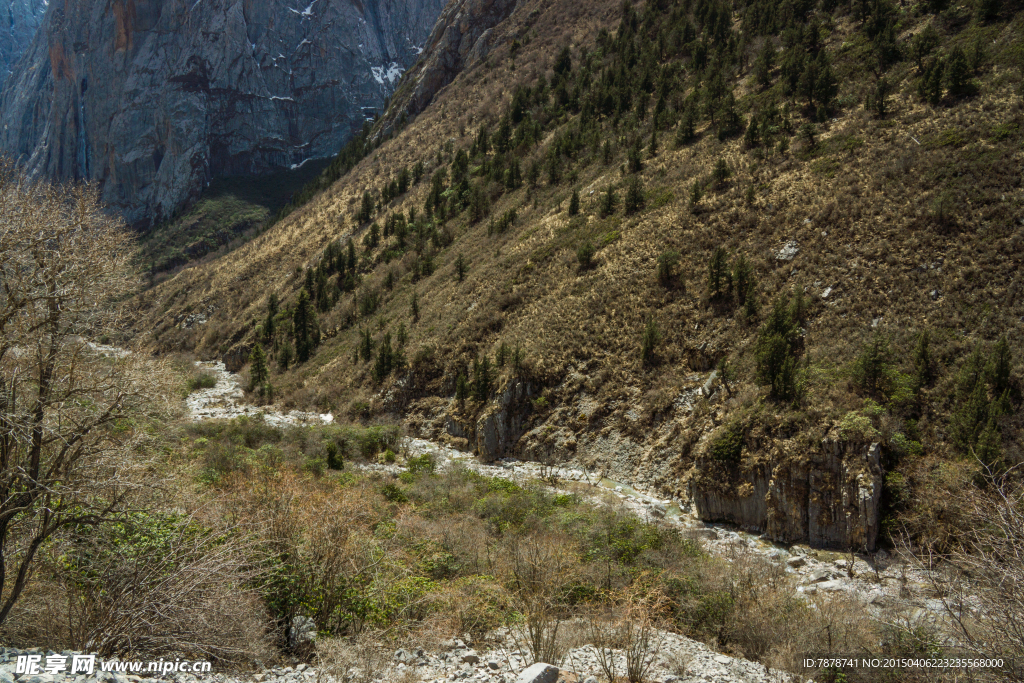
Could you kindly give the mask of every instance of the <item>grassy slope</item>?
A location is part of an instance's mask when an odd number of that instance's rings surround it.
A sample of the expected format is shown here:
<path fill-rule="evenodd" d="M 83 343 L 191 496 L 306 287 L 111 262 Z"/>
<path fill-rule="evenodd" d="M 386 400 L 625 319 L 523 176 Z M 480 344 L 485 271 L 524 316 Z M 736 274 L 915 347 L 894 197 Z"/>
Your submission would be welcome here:
<path fill-rule="evenodd" d="M 214 253 L 223 253 L 259 233 L 292 196 L 327 166 L 328 160 L 312 160 L 295 170 L 284 170 L 258 177 L 236 177 L 220 178 L 213 181 L 197 203 L 179 216 L 143 235 L 141 239 L 141 258 L 145 268 L 154 273 L 164 273 Z"/>
<path fill-rule="evenodd" d="M 918 331 L 930 328 L 941 374 L 917 423 L 925 453 L 894 466 L 920 491 L 957 487 L 971 469 L 949 446 L 948 423 L 957 366 L 979 340 L 988 346 L 1005 333 L 1018 360 L 1021 356 L 1019 276 L 1024 198 L 1021 191 L 1020 17 L 1006 11 L 1001 20 L 979 27 L 964 20 L 968 9 L 953 8 L 954 29 L 943 34 L 944 51 L 982 35 L 987 54 L 976 97 L 928 106 L 916 95 L 918 76 L 910 59 L 891 67 L 887 77 L 895 86 L 888 116 L 876 119 L 862 105 L 874 79 L 865 67 L 867 49 L 856 25 L 841 12 L 824 41 L 840 77 L 839 107 L 811 147 L 794 132 L 788 152 L 751 153 L 740 138 L 719 142 L 702 118 L 695 143 L 674 150 L 671 131 L 661 133 L 661 151 L 642 170 L 648 208 L 638 216 L 598 219 L 596 201 L 604 187 L 624 182 L 622 132 L 606 134 L 616 145 L 614 162 L 605 167 L 594 150 L 575 166 L 583 199 L 583 218 L 567 217 L 569 182 L 507 193 L 492 206 L 492 216 L 517 207 L 520 217 L 509 233 L 487 236 L 487 220 L 470 226 L 463 216 L 448 223 L 457 240 L 435 257 L 436 273 L 414 284 L 409 272 L 413 257 L 366 269 L 361 290 L 380 289 L 389 267 L 399 280 L 370 320 L 359 320 L 350 294 L 321 319 L 329 337 L 309 364 L 271 378 L 285 401 L 342 410 L 376 395 L 367 364 L 352 362 L 363 326 L 377 337 L 403 323 L 409 328 L 408 357 L 419 357 L 418 388 L 423 395 L 451 396 L 455 374 L 477 353 L 493 354 L 501 342 L 520 343 L 551 407 L 532 419 L 586 439 L 620 432 L 645 445 L 642 461 L 679 474 L 718 424 L 740 415 L 766 438 L 749 457 L 800 449 L 835 431 L 842 417 L 864 405 L 864 396 L 849 383 L 851 364 L 875 326 L 891 337 L 899 365 L 906 370 Z M 362 191 L 382 185 L 402 167 L 423 160 L 429 177 L 444 140 L 468 149 L 482 120 L 494 123 L 510 99 L 513 83 L 532 84 L 561 45 L 592 46 L 600 27 L 614 29 L 619 17 L 618 2 L 583 3 L 527 3 L 501 30 L 529 38 L 512 64 L 507 44 L 447 88 L 424 114 L 316 200 L 252 242 L 216 262 L 182 273 L 149 295 L 157 344 L 217 355 L 252 335 L 252 320 L 262 318 L 270 291 L 291 302 L 303 282 L 295 268 L 312 265 L 329 242 L 350 234 Z M 765 403 L 754 381 L 752 348 L 759 322 L 709 304 L 704 283 L 711 251 L 719 246 L 748 255 L 754 265 L 764 306 L 799 285 L 811 299 L 805 346 L 806 394 L 796 408 Z M 708 359 L 697 350 L 704 345 L 733 362 L 739 377 L 731 399 L 686 416 L 672 409 L 673 398 L 704 380 L 693 375 Z M 687 289 L 667 291 L 655 279 L 656 258 L 666 249 L 680 250 Z M 725 159 L 733 176 L 692 210 L 687 199 L 693 180 L 707 178 L 716 160 Z M 643 367 L 639 350 L 643 324 L 652 315 L 665 335 L 656 368 Z M 943 513 L 941 496 L 932 495 L 903 513 L 922 530 Z M 905 413 L 885 406 L 872 422 L 885 439 L 904 430 Z M 173 329 L 175 315 L 202 307 L 216 310 L 209 326 L 187 330 Z M 581 273 L 576 265 L 576 246 L 617 235 L 597 252 L 597 268 Z M 746 112 L 762 97 L 747 69 L 732 84 Z M 387 210 L 421 209 L 430 183 L 423 182 Z M 898 26 L 904 46 L 929 18 L 906 13 Z M 1006 457 L 1019 461 L 1017 419 L 1004 427 Z M 465 282 L 456 282 L 452 267 L 458 252 L 471 264 Z M 801 249 L 793 262 L 777 261 L 776 251 L 791 240 Z M 420 299 L 421 320 L 413 325 L 408 305 L 414 290 Z M 578 453 L 584 458 L 607 458 L 598 447 Z M 551 135 L 529 158 L 542 158 Z"/>

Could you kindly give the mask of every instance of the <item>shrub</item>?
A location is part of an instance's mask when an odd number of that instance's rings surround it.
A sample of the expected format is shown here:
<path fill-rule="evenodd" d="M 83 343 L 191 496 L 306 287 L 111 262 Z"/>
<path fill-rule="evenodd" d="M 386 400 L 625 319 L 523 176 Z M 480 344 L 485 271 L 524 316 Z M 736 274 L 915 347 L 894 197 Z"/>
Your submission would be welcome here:
<path fill-rule="evenodd" d="M 434 473 L 436 466 L 433 456 L 427 452 L 419 456 L 412 456 L 407 459 L 406 465 L 410 473 L 416 474 L 425 473 L 430 474 Z"/>
<path fill-rule="evenodd" d="M 740 463 L 744 441 L 744 427 L 737 423 L 726 427 L 713 439 L 709 447 L 709 454 L 714 461 L 734 468 Z"/>
<path fill-rule="evenodd" d="M 210 389 L 215 387 L 217 382 L 216 376 L 211 373 L 203 372 L 191 376 L 187 381 L 186 387 L 189 394 L 205 389 Z"/>

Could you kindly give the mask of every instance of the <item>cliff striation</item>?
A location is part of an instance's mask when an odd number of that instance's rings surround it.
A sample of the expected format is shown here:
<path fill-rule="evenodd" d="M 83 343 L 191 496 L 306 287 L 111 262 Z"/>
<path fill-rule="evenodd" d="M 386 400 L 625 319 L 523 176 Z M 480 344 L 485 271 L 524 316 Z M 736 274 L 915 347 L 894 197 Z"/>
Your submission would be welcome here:
<path fill-rule="evenodd" d="M 47 5 L 46 0 L 9 0 L 5 13 L 0 15 L 0 20 L 6 24 L 0 32 L 0 88 L 5 83 L 15 65 L 32 41 L 44 17 Z"/>
<path fill-rule="evenodd" d="M 445 2 L 441 0 L 313 0 L 296 4 L 283 0 L 169 0 L 77 0 L 49 5 L 43 25 L 5 87 L 0 104 L 0 150 L 20 158 L 32 174 L 59 180 L 91 180 L 99 185 L 103 200 L 137 226 L 148 226 L 164 220 L 197 197 L 212 177 L 259 173 L 334 154 L 392 92 L 404 70 L 414 63 Z"/>

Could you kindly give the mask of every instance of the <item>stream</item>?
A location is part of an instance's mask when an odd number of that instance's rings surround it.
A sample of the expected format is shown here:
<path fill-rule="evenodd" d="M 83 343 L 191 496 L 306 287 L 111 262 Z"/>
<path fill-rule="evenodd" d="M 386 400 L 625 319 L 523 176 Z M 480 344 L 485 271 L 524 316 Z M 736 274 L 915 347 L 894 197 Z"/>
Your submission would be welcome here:
<path fill-rule="evenodd" d="M 521 482 L 542 480 L 555 489 L 576 492 L 595 504 L 620 504 L 642 519 L 675 527 L 687 537 L 700 541 L 708 552 L 732 560 L 750 552 L 782 567 L 794 580 L 798 595 L 807 598 L 816 594 L 844 592 L 863 601 L 874 615 L 880 618 L 898 616 L 913 623 L 942 621 L 947 610 L 934 588 L 934 574 L 880 551 L 872 556 L 813 549 L 805 545 L 783 546 L 758 535 L 723 524 L 706 523 L 698 519 L 688 501 L 668 499 L 572 466 L 548 466 L 533 462 L 505 459 L 489 464 L 482 463 L 474 456 L 425 439 L 407 438 L 403 446 L 412 457 L 430 453 L 440 471 L 460 464 L 483 475 Z M 215 387 L 195 391 L 185 401 L 192 421 L 262 415 L 267 423 L 277 426 L 333 424 L 334 415 L 295 411 L 283 412 L 272 406 L 255 406 L 244 403 L 245 396 L 237 375 L 228 372 L 223 362 L 196 362 L 198 368 L 216 377 Z M 398 464 L 371 463 L 359 466 L 363 469 L 397 474 L 405 470 Z"/>

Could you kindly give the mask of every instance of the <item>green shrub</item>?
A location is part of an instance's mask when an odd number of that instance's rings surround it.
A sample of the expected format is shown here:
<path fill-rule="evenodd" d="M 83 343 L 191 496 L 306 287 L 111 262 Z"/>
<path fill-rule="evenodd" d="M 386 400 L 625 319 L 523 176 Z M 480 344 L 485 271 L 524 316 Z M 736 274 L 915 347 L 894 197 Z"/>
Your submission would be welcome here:
<path fill-rule="evenodd" d="M 737 423 L 726 427 L 713 439 L 709 447 L 709 453 L 713 461 L 734 468 L 740 464 L 744 442 L 744 429 L 742 425 Z"/>
<path fill-rule="evenodd" d="M 387 483 L 382 486 L 380 490 L 385 499 L 394 503 L 404 503 L 409 501 L 408 497 L 402 488 L 396 484 L 392 483 Z"/>
<path fill-rule="evenodd" d="M 195 374 L 187 380 L 186 387 L 189 394 L 202 390 L 215 388 L 217 381 L 216 376 L 210 373 L 203 373 Z"/>
<path fill-rule="evenodd" d="M 433 456 L 429 453 L 425 453 L 420 456 L 412 456 L 407 459 L 407 467 L 409 472 L 415 474 L 425 473 L 430 474 L 434 473 L 436 466 Z"/>

